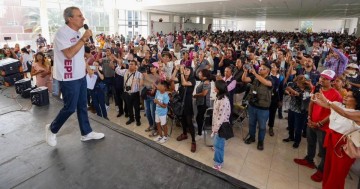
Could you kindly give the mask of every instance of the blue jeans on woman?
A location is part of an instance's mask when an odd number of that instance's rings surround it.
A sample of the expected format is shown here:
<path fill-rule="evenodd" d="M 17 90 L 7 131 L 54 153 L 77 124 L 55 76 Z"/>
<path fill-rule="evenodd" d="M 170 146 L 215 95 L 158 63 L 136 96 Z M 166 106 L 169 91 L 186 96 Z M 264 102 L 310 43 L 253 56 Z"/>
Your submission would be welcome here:
<path fill-rule="evenodd" d="M 269 117 L 269 110 L 265 110 L 249 105 L 248 111 L 249 115 L 249 131 L 250 137 L 254 138 L 255 139 L 257 123 L 259 126 L 258 141 L 264 141 L 265 136 L 266 132 L 266 123 Z"/>
<path fill-rule="evenodd" d="M 76 111 L 77 113 L 78 120 L 81 133 L 82 136 L 89 134 L 92 130 L 89 123 L 87 107 L 87 86 L 86 77 L 77 80 L 69 81 L 59 81 L 60 89 L 63 96 L 64 107 L 60 111 L 53 122 L 51 123 L 50 128 L 51 132 L 55 134 L 57 133 L 69 117 Z"/>
<path fill-rule="evenodd" d="M 156 128 L 155 117 L 155 112 L 156 106 L 154 102 L 154 98 L 156 98 L 151 96 L 146 96 L 148 97 L 144 100 L 146 112 L 146 116 L 148 120 L 150 128 L 151 127 Z"/>
<path fill-rule="evenodd" d="M 225 138 L 221 138 L 217 133 L 214 136 L 214 151 L 215 149 L 214 157 L 214 161 L 216 166 L 222 165 L 224 162 L 224 152 L 225 142 Z"/>
<path fill-rule="evenodd" d="M 108 118 L 107 116 L 107 112 L 105 104 L 105 95 L 107 88 L 105 84 L 103 83 L 98 83 L 100 84 L 96 84 L 96 85 L 92 91 L 91 96 L 94 108 L 95 108 L 97 115 L 104 118 Z"/>

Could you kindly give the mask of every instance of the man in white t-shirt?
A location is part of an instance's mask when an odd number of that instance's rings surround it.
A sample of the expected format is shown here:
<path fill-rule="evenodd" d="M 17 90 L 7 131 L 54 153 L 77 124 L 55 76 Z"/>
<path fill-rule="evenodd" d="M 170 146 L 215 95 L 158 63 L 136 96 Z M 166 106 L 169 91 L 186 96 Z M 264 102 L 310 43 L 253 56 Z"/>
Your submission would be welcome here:
<path fill-rule="evenodd" d="M 79 8 L 75 7 L 69 7 L 64 10 L 63 15 L 66 25 L 60 28 L 57 32 L 54 39 L 54 78 L 59 81 L 61 92 L 63 96 L 64 106 L 51 124 L 47 124 L 45 129 L 46 131 L 46 142 L 51 146 L 55 146 L 57 142 L 56 139 L 56 133 L 58 132 L 65 122 L 76 110 L 81 134 L 81 141 L 86 141 L 94 139 L 100 139 L 104 138 L 104 134 L 102 133 L 93 132 L 88 119 L 87 106 L 87 84 L 85 75 L 86 65 L 84 57 L 84 45 L 92 35 L 92 30 L 86 30 L 82 37 L 79 31 L 84 26 L 84 18 Z"/>

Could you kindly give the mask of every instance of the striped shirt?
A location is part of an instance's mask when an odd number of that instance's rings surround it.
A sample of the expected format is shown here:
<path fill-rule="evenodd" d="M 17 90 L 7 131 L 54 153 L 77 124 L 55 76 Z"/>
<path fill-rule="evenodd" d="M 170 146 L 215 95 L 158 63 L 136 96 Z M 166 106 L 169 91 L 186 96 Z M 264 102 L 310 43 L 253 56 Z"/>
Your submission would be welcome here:
<path fill-rule="evenodd" d="M 115 70 L 116 74 L 117 74 L 124 77 L 124 88 L 125 92 L 130 93 L 135 93 L 140 91 L 140 81 L 142 81 L 143 80 L 143 76 L 140 72 L 136 71 L 132 73 L 129 73 L 131 72 L 127 70 L 129 69 L 122 69 L 119 67 L 118 66 Z M 126 87 L 128 86 L 131 86 L 131 90 L 130 91 L 126 91 Z"/>

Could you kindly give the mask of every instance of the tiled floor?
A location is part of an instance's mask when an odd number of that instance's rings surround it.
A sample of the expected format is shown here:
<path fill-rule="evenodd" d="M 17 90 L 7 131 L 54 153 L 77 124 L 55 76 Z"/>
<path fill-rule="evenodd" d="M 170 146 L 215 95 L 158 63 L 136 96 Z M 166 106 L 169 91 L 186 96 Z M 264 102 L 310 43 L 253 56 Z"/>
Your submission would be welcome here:
<path fill-rule="evenodd" d="M 247 122 L 243 129 L 234 127 L 235 137 L 226 142 L 225 153 L 225 165 L 221 171 L 233 177 L 259 188 L 278 189 L 321 189 L 321 183 L 313 182 L 309 177 L 316 171 L 305 167 L 299 166 L 293 162 L 293 158 L 303 158 L 306 154 L 306 140 L 303 140 L 298 149 L 292 149 L 292 143 L 285 143 L 281 140 L 287 137 L 287 119 L 276 119 L 275 124 L 275 136 L 271 137 L 267 134 L 265 140 L 265 148 L 263 152 L 256 149 L 256 143 L 249 145 L 244 144 L 242 139 L 247 133 Z M 213 151 L 205 145 L 204 140 L 197 141 L 197 151 L 194 153 L 190 152 L 190 147 L 191 139 L 179 142 L 175 138 L 181 133 L 182 129 L 178 127 L 174 126 L 172 135 L 169 140 L 163 145 L 182 154 L 209 166 L 213 166 Z M 143 111 L 141 113 L 142 118 L 141 120 L 142 124 L 139 128 L 134 123 L 128 126 L 124 125 L 127 119 L 123 116 L 119 118 L 116 117 L 116 111 L 114 105 L 111 105 L 109 112 L 109 117 L 111 121 L 149 139 L 149 133 L 143 131 L 147 128 L 148 124 Z M 352 174 L 346 178 L 346 189 L 357 189 L 358 177 Z M 284 116 L 288 115 L 284 112 Z M 319 158 L 315 160 L 318 162 Z"/>

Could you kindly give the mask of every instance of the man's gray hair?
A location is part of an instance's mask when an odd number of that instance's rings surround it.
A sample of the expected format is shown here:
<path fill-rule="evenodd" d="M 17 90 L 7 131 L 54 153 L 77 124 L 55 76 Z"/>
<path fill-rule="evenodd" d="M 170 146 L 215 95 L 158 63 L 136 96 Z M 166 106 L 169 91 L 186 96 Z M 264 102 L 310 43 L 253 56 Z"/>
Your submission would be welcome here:
<path fill-rule="evenodd" d="M 68 7 L 64 10 L 63 15 L 65 22 L 65 24 L 68 24 L 69 21 L 68 20 L 69 17 L 73 17 L 73 10 L 77 9 L 79 10 L 81 10 L 77 7 L 71 6 L 73 7 Z"/>

